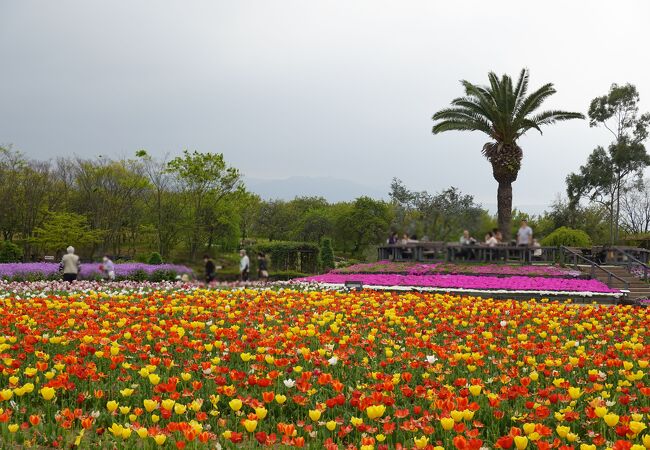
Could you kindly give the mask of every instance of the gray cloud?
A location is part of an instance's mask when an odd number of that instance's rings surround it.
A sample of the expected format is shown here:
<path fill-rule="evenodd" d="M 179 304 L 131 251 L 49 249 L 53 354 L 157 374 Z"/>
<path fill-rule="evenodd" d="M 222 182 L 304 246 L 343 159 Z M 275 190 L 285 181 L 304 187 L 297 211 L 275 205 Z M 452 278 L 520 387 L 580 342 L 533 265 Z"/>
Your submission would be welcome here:
<path fill-rule="evenodd" d="M 12 143 L 32 157 L 43 158 L 65 154 L 125 156 L 142 147 L 154 154 L 177 153 L 185 148 L 221 152 L 249 177 L 334 176 L 371 186 L 387 185 L 397 175 L 414 188 L 435 191 L 454 184 L 484 202 L 493 204 L 496 188 L 488 163 L 480 156 L 483 135 L 454 133 L 432 136 L 430 115 L 460 93 L 459 78 L 484 83 L 488 70 L 516 74 L 524 65 L 530 68 L 533 87 L 552 80 L 559 91 L 546 106 L 585 111 L 591 98 L 605 93 L 612 82 L 634 82 L 639 89 L 646 109 L 650 109 L 650 65 L 648 58 L 650 4 L 646 1 L 549 1 L 542 4 L 510 0 L 496 2 L 368 1 L 130 1 L 126 2 L 21 0 L 0 2 L 0 99 L 0 143 Z M 608 143 L 608 133 L 579 122 L 561 124 L 522 139 L 525 161 L 514 190 L 515 204 L 548 204 L 564 187 L 564 177 L 580 165 L 595 145 Z"/>

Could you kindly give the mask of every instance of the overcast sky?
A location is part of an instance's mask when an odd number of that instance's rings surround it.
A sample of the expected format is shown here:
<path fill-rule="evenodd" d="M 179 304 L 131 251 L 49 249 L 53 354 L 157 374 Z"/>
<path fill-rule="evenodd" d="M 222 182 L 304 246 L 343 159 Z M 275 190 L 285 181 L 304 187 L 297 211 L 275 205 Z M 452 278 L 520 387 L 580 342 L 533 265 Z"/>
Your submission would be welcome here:
<path fill-rule="evenodd" d="M 478 133 L 453 132 L 432 136 L 430 116 L 461 93 L 460 78 L 483 84 L 489 70 L 516 75 L 523 66 L 531 70 L 531 88 L 553 81 L 558 91 L 544 106 L 585 112 L 592 97 L 605 94 L 612 82 L 637 84 L 645 111 L 650 108 L 650 0 L 588 1 L 430 1 L 330 0 L 188 1 L 0 0 L 0 144 L 10 144 L 33 158 L 49 158 L 63 154 L 129 156 L 142 147 L 154 154 L 177 154 L 186 149 L 224 153 L 228 161 L 250 177 L 333 176 L 388 190 L 391 177 L 397 176 L 413 188 L 437 191 L 453 184 L 485 204 L 495 203 L 496 186 L 488 162 L 479 154 L 486 137 Z M 586 121 L 571 121 L 547 128 L 543 136 L 532 132 L 520 141 L 526 157 L 514 190 L 514 205 L 547 205 L 563 190 L 565 176 L 578 168 L 596 144 L 607 145 L 610 138 L 605 130 L 589 128 Z"/>

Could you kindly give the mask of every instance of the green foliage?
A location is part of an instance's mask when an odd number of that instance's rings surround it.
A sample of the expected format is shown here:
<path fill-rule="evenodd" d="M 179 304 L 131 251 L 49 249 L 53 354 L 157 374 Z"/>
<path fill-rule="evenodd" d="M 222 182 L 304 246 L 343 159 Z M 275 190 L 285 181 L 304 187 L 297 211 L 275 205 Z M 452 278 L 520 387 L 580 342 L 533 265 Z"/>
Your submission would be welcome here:
<path fill-rule="evenodd" d="M 392 229 L 400 233 L 405 233 L 410 236 L 415 234 L 419 238 L 426 236 L 432 241 L 438 241 L 457 240 L 465 228 L 474 233 L 483 231 L 487 232 L 491 223 L 487 212 L 474 202 L 474 198 L 453 187 L 444 190 L 437 194 L 430 194 L 425 191 L 420 192 L 410 191 L 400 180 L 395 178 L 392 182 L 390 195 L 395 213 Z"/>
<path fill-rule="evenodd" d="M 189 253 L 190 259 L 194 260 L 202 243 L 208 240 L 208 249 L 215 242 L 217 234 L 217 227 L 214 219 L 219 215 L 217 208 L 225 201 L 231 199 L 235 193 L 241 193 L 244 189 L 240 173 L 236 168 L 227 166 L 224 159 L 223 154 L 192 152 L 186 150 L 182 157 L 173 158 L 168 164 L 167 171 L 175 176 L 183 194 L 188 214 L 187 219 L 187 226 L 189 230 Z M 231 221 L 226 224 L 232 228 L 239 227 Z"/>
<path fill-rule="evenodd" d="M 590 126 L 603 126 L 613 135 L 613 140 L 606 149 L 600 145 L 590 154 L 585 165 L 581 166 L 578 172 L 570 174 L 566 179 L 568 196 L 572 205 L 578 205 L 581 199 L 585 198 L 604 206 L 607 210 L 610 227 L 609 237 L 610 243 L 618 242 L 618 236 L 621 198 L 629 188 L 631 179 L 641 180 L 644 169 L 650 165 L 650 158 L 643 143 L 647 138 L 650 125 L 650 113 L 640 114 L 638 105 L 640 98 L 636 87 L 630 84 L 623 86 L 613 84 L 607 95 L 593 99 L 589 108 Z"/>
<path fill-rule="evenodd" d="M 158 252 L 152 252 L 149 256 L 147 262 L 148 264 L 155 265 L 159 265 L 163 263 L 163 260 L 161 256 Z"/>
<path fill-rule="evenodd" d="M 270 257 L 270 268 L 275 271 L 295 271 L 305 273 L 314 273 L 318 271 L 319 252 L 319 248 L 317 244 L 305 242 L 274 241 L 268 243 L 258 244 L 254 250 L 265 254 Z"/>
<path fill-rule="evenodd" d="M 56 212 L 50 214 L 45 223 L 40 227 L 34 228 L 34 237 L 30 239 L 30 243 L 40 246 L 46 251 L 51 252 L 56 252 L 64 249 L 68 246 L 90 246 L 101 242 L 105 233 L 105 230 L 95 230 L 91 229 L 85 216 L 69 212 Z"/>
<path fill-rule="evenodd" d="M 21 249 L 17 245 L 10 241 L 4 241 L 0 243 L 0 263 L 18 262 L 22 260 L 23 253 Z"/>
<path fill-rule="evenodd" d="M 341 204 L 334 222 L 336 233 L 335 237 L 339 242 L 344 252 L 348 252 L 355 256 L 361 256 L 369 246 L 384 242 L 393 217 L 393 212 L 388 204 L 381 200 L 375 200 L 366 196 L 356 199 L 352 204 Z"/>
<path fill-rule="evenodd" d="M 544 246 L 558 246 L 581 247 L 587 247 L 591 246 L 591 240 L 588 234 L 581 230 L 572 229 L 567 227 L 560 227 L 544 238 L 541 243 Z"/>
<path fill-rule="evenodd" d="M 323 272 L 327 272 L 335 267 L 334 255 L 331 238 L 325 238 L 321 240 L 320 253 L 321 269 Z"/>

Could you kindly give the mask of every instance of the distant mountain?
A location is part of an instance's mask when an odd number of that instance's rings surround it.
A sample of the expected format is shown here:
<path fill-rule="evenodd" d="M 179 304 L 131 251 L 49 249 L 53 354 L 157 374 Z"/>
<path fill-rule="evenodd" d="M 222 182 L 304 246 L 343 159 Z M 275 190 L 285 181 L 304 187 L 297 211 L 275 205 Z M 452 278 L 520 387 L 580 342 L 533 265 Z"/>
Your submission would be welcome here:
<path fill-rule="evenodd" d="M 389 187 L 384 188 L 366 185 L 354 181 L 329 177 L 313 177 L 293 176 L 285 179 L 268 179 L 246 178 L 245 182 L 248 190 L 259 195 L 264 199 L 274 199 L 291 200 L 297 196 L 317 196 L 322 197 L 331 202 L 348 201 L 353 200 L 361 196 L 367 196 L 377 199 L 387 199 Z"/>

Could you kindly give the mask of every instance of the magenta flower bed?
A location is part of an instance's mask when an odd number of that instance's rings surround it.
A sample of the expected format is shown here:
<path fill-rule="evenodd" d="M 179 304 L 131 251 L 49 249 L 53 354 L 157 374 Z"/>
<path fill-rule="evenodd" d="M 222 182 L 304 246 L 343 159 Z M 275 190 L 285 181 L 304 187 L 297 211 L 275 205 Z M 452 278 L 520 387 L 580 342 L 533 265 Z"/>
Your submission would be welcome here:
<path fill-rule="evenodd" d="M 619 292 L 615 289 L 612 289 L 600 281 L 592 279 L 578 279 L 516 276 L 508 276 L 502 277 L 449 274 L 415 275 L 385 274 L 345 274 L 330 273 L 294 280 L 301 282 L 312 282 L 336 284 L 343 284 L 347 281 L 359 281 L 365 285 L 388 286 L 405 286 L 491 290 L 536 291 L 596 292 L 603 293 Z"/>
<path fill-rule="evenodd" d="M 528 276 L 561 277 L 571 278 L 584 275 L 580 272 L 572 269 L 555 266 L 534 265 L 476 264 L 463 264 L 441 263 L 428 264 L 409 262 L 380 261 L 375 263 L 356 264 L 348 267 L 334 270 L 333 273 L 346 274 L 356 273 L 421 275 L 430 274 L 458 274 L 504 276 Z"/>

